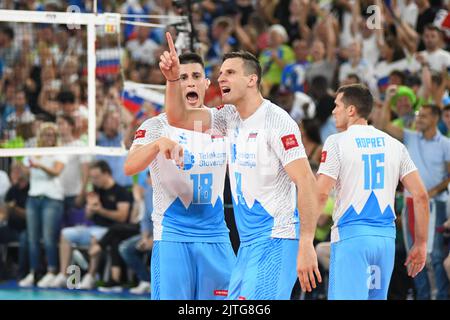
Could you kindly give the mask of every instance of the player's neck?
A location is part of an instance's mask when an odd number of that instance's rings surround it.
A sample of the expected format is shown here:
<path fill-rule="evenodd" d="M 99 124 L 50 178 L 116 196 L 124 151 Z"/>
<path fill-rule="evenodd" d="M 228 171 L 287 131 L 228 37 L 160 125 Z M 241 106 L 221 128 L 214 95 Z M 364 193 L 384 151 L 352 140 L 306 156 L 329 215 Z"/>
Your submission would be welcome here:
<path fill-rule="evenodd" d="M 247 94 L 238 101 L 236 101 L 235 105 L 238 112 L 241 118 L 242 119 L 246 119 L 256 112 L 256 111 L 261 105 L 263 101 L 263 97 L 259 91 L 255 92 L 257 93 L 253 93 Z"/>
<path fill-rule="evenodd" d="M 350 126 L 355 125 L 368 125 L 368 123 L 366 119 L 362 118 L 354 118 L 353 120 L 353 118 L 349 120 L 347 127 L 347 130 Z"/>

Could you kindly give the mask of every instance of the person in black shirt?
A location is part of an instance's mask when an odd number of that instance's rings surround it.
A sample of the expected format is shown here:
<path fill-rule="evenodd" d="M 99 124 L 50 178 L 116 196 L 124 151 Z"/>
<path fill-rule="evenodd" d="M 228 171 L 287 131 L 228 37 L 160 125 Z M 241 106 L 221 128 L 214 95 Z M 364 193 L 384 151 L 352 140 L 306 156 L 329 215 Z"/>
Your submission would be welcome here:
<path fill-rule="evenodd" d="M 29 181 L 27 173 L 25 169 L 22 165 L 17 163 L 12 165 L 11 170 L 10 177 L 12 185 L 6 193 L 4 206 L 0 208 L 0 244 L 6 244 L 12 242 L 19 242 L 19 278 L 24 277 L 27 273 L 27 245 L 26 216 L 25 207 L 28 194 L 29 185 Z M 0 272 L 6 270 L 0 259 Z"/>
<path fill-rule="evenodd" d="M 79 226 L 64 228 L 62 232 L 60 246 L 60 272 L 50 285 L 51 288 L 65 287 L 67 282 L 66 271 L 71 259 L 73 245 L 86 246 L 96 243 L 101 240 L 110 227 L 120 223 L 125 223 L 129 220 L 129 216 L 132 204 L 132 196 L 130 192 L 116 183 L 113 179 L 111 169 L 105 161 L 101 160 L 91 164 L 89 171 L 89 176 L 93 186 L 93 191 L 87 193 L 85 210 L 89 225 Z M 95 278 L 98 261 L 98 259 L 91 259 L 89 266 L 89 270 L 80 283 L 74 286 L 79 289 L 92 289 L 95 284 Z"/>

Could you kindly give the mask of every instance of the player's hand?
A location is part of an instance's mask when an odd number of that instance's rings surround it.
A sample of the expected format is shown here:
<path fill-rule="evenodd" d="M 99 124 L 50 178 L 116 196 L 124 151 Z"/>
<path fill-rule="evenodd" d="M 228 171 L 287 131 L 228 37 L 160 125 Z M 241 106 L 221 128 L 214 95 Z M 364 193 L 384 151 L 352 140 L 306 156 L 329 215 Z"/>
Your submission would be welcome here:
<path fill-rule="evenodd" d="M 184 158 L 183 148 L 177 143 L 167 138 L 163 137 L 162 137 L 158 139 L 158 143 L 157 143 L 160 154 L 161 152 L 165 157 L 166 159 L 170 159 L 174 160 L 177 165 L 181 167 L 183 166 L 183 156 Z"/>
<path fill-rule="evenodd" d="M 422 243 L 424 244 L 414 244 L 410 251 L 406 260 L 405 264 L 404 264 L 407 268 L 408 275 L 414 278 L 424 267 L 426 262 L 427 252 L 427 248 L 426 243 Z"/>
<path fill-rule="evenodd" d="M 165 50 L 161 56 L 160 55 L 160 60 L 159 64 L 161 71 L 167 80 L 176 80 L 180 78 L 180 63 L 170 32 L 166 32 L 166 37 L 169 48 L 169 52 Z"/>
<path fill-rule="evenodd" d="M 299 252 L 297 258 L 297 273 L 301 287 L 302 291 L 306 292 L 311 292 L 312 288 L 316 288 L 316 281 L 315 277 L 317 277 L 318 282 L 321 283 L 322 281 L 321 275 L 318 268 L 318 262 L 316 253 L 314 247 L 312 243 L 305 243 L 300 240 L 299 247 Z"/>

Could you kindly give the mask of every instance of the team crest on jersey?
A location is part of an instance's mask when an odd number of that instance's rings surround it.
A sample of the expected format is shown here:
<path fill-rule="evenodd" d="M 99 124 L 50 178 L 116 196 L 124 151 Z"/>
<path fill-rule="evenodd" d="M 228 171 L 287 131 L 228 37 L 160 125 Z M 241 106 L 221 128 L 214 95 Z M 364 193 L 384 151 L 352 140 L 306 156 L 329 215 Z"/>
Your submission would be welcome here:
<path fill-rule="evenodd" d="M 297 140 L 294 134 L 292 134 L 284 136 L 281 138 L 284 148 L 286 151 L 292 148 L 298 147 L 299 145 Z"/>
<path fill-rule="evenodd" d="M 183 165 L 182 169 L 181 167 L 177 165 L 178 168 L 187 171 L 185 170 L 189 170 L 194 166 L 195 162 L 195 156 L 186 149 L 184 149 L 183 154 L 184 154 L 183 161 Z"/>
<path fill-rule="evenodd" d="M 137 130 L 135 134 L 134 139 L 143 138 L 145 137 L 146 131 L 147 130 Z"/>
<path fill-rule="evenodd" d="M 326 162 L 327 155 L 327 151 L 322 151 L 321 156 L 320 162 L 322 163 Z"/>

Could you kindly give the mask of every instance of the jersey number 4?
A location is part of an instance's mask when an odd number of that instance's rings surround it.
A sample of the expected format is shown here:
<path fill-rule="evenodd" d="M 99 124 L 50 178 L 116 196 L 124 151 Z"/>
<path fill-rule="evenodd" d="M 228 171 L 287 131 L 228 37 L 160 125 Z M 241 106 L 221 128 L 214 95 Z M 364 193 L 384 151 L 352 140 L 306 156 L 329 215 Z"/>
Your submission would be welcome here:
<path fill-rule="evenodd" d="M 383 189 L 384 187 L 384 169 L 385 153 L 380 153 L 378 154 L 366 154 L 362 155 L 362 160 L 364 163 L 364 190 Z"/>
<path fill-rule="evenodd" d="M 191 174 L 190 177 L 193 182 L 193 204 L 207 204 L 211 203 L 212 191 L 212 187 L 213 179 L 212 174 Z"/>

